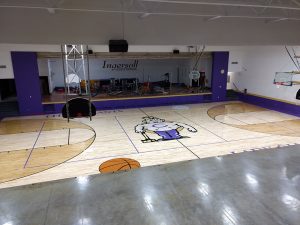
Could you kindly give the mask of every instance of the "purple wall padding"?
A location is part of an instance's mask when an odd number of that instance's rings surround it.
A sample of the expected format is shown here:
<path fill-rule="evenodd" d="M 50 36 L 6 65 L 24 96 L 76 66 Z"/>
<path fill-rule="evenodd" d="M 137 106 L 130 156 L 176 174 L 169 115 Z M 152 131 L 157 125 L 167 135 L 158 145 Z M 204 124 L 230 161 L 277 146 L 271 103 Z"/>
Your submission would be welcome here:
<path fill-rule="evenodd" d="M 206 95 L 181 96 L 172 97 L 156 98 L 133 99 L 120 100 L 116 100 L 98 101 L 92 102 L 95 106 L 97 110 L 109 110 L 116 109 L 133 108 L 146 107 L 159 106 L 168 105 L 189 104 L 207 102 L 211 102 L 211 93 Z M 61 113 L 64 104 L 46 104 L 45 103 L 44 108 L 45 113 Z"/>
<path fill-rule="evenodd" d="M 211 94 L 207 94 L 209 95 L 204 95 L 182 96 L 171 97 L 155 98 L 133 99 L 121 100 L 117 100 L 103 101 L 93 102 L 97 110 L 108 109 L 129 108 L 147 107 L 156 106 L 170 105 L 187 104 L 206 102 L 209 102 L 211 98 Z"/>
<path fill-rule="evenodd" d="M 226 101 L 226 94 L 227 76 L 228 68 L 229 52 L 213 52 L 212 75 L 212 94 L 204 95 L 183 96 L 156 98 L 133 99 L 123 100 L 113 100 L 93 102 L 97 109 L 97 110 L 144 107 L 168 105 L 185 104 L 198 103 L 216 101 Z M 56 104 L 42 105 L 42 100 L 38 70 L 37 60 L 37 56 L 35 52 L 12 52 L 11 54 L 15 78 L 18 99 L 20 112 L 21 115 L 33 115 L 47 113 L 61 113 L 62 104 Z M 223 74 L 221 74 L 221 70 L 225 70 Z"/>
<path fill-rule="evenodd" d="M 34 52 L 11 52 L 12 63 L 13 67 L 15 81 L 20 115 L 32 115 L 43 114 L 42 98 L 41 94 L 39 77 L 37 61 L 37 54 Z"/>
<path fill-rule="evenodd" d="M 269 109 L 274 110 L 285 113 L 300 117 L 300 106 L 298 105 L 291 104 L 274 100 L 256 96 L 248 94 L 239 93 L 239 96 L 240 100 L 245 102 L 263 107 Z"/>
<path fill-rule="evenodd" d="M 215 101 L 225 101 L 226 99 L 227 76 L 228 72 L 229 54 L 229 52 L 213 52 L 212 54 L 213 58 L 212 67 L 212 100 Z M 220 72 L 223 70 L 223 73 Z"/>

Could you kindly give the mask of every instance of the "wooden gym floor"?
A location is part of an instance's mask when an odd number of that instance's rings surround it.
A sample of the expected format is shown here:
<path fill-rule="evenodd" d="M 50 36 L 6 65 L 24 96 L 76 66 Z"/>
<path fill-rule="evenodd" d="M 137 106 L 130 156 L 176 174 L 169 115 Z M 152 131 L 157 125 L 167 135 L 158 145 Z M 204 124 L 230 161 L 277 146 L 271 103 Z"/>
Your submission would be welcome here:
<path fill-rule="evenodd" d="M 74 119 L 69 123 L 58 115 L 36 116 L 29 117 L 7 118 L 0 122 L 0 188 L 29 184 L 99 173 L 99 167 L 103 162 L 115 158 L 129 158 L 138 161 L 142 167 L 223 155 L 232 154 L 300 143 L 300 118 L 240 102 L 224 102 L 222 103 L 212 103 L 143 108 L 103 111 L 98 111 L 95 117 L 90 121 L 86 118 Z"/>

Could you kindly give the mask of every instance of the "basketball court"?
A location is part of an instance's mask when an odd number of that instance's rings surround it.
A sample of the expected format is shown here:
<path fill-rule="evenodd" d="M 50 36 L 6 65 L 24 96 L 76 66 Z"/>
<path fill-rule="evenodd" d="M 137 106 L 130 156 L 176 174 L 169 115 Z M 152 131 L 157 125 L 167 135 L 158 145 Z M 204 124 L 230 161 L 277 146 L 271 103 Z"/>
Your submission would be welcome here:
<path fill-rule="evenodd" d="M 257 225 L 300 225 L 300 172 L 299 167 L 300 149 L 300 0 L 281 1 L 255 0 L 251 1 L 157 0 L 105 0 L 101 1 L 59 0 L 40 1 L 36 0 L 0 0 L 0 24 L 2 28 L 0 38 L 0 225 L 105 224 L 194 225 Z"/>
<path fill-rule="evenodd" d="M 300 121 L 299 117 L 277 112 L 253 105 L 240 102 L 227 102 L 225 103 L 214 103 L 171 106 L 116 110 L 98 111 L 91 121 L 87 118 L 75 119 L 69 122 L 57 115 L 52 115 L 11 118 L 1 121 L 1 162 L 2 166 L 1 179 L 1 187 L 8 187 L 101 173 L 98 168 L 103 162 L 116 158 L 128 158 L 136 160 L 143 167 L 204 158 L 221 156 L 249 151 L 258 151 L 264 149 L 290 145 L 300 144 Z M 156 129 L 163 131 L 178 130 L 178 136 L 168 137 L 160 133 L 154 133 Z M 146 126 L 144 130 L 148 140 L 139 131 L 139 126 L 146 120 Z"/>

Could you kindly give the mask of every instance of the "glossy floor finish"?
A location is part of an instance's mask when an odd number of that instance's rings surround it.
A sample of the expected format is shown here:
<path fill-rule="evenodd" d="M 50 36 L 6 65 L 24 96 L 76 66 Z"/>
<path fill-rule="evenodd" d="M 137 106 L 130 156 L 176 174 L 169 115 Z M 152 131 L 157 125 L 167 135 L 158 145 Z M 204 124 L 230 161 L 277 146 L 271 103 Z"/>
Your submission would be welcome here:
<path fill-rule="evenodd" d="M 0 190 L 0 224 L 13 225 L 142 225 L 300 225 L 300 146 L 296 145 L 277 149 L 271 149 L 183 162 L 151 167 L 146 167 L 132 171 L 112 174 L 86 176 L 57 181 L 5 189 Z"/>
<path fill-rule="evenodd" d="M 92 128 L 84 124 L 72 121 L 68 123 L 66 120 L 44 119 L 29 119 L 25 120 L 14 120 L 4 121 L 0 123 L 0 134 L 2 139 L 0 149 L 0 183 L 16 180 L 20 178 L 25 177 L 41 172 L 65 162 L 75 157 L 81 153 L 92 144 L 95 138 L 95 133 Z M 89 135 L 79 135 L 81 133 L 87 134 Z"/>
<path fill-rule="evenodd" d="M 142 167 L 231 154 L 274 147 L 300 143 L 300 121 L 298 117 L 239 102 L 220 102 L 213 103 L 167 106 L 102 111 L 98 111 L 91 121 L 87 118 L 74 119 L 69 125 L 66 120 L 56 115 L 10 118 L 0 122 L 0 188 L 22 185 L 87 175 L 98 174 L 100 164 L 115 158 L 129 158 L 137 161 Z M 68 145 L 69 142 L 75 145 Z"/>

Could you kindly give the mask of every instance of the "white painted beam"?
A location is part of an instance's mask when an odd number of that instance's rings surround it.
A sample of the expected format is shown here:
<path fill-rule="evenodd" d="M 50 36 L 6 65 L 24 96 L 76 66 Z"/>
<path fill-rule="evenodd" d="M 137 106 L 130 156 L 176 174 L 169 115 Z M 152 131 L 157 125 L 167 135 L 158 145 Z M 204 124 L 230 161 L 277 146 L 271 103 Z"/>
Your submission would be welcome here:
<path fill-rule="evenodd" d="M 299 6 L 300 6 L 300 2 L 297 0 L 291 0 L 292 2 Z"/>
<path fill-rule="evenodd" d="M 157 3 L 178 4 L 197 5 L 203 5 L 218 6 L 237 7 L 250 7 L 257 8 L 276 9 L 295 10 L 296 10 L 300 11 L 300 7 L 281 6 L 279 5 L 270 5 L 252 4 L 233 3 L 209 2 L 190 1 L 172 0 L 171 0 L 142 0 L 140 1 Z"/>
<path fill-rule="evenodd" d="M 149 16 L 148 14 L 162 16 L 186 16 L 191 17 L 218 18 L 222 17 L 223 18 L 230 18 L 251 19 L 256 19 L 273 20 L 282 19 L 282 17 L 274 16 L 257 16 L 229 15 L 208 14 L 186 13 L 164 12 L 152 12 L 142 11 L 122 10 L 118 10 L 96 9 L 89 9 L 75 8 L 70 8 L 56 7 L 50 9 L 56 11 L 78 12 L 82 12 L 87 13 L 91 12 L 106 13 L 130 14 L 136 14 L 140 15 Z M 39 6 L 31 6 L 9 5 L 0 5 L 0 8 L 23 9 L 45 10 L 47 10 L 48 12 L 49 7 Z M 300 17 L 286 17 L 285 20 L 294 21 L 300 21 Z"/>
<path fill-rule="evenodd" d="M 277 18 L 279 19 L 269 20 L 268 19 L 267 23 L 274 23 L 282 21 L 285 21 L 289 19 L 287 18 Z"/>
<path fill-rule="evenodd" d="M 207 22 L 215 20 L 222 18 L 222 16 L 213 16 L 215 17 L 211 17 L 205 20 Z"/>

